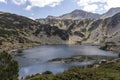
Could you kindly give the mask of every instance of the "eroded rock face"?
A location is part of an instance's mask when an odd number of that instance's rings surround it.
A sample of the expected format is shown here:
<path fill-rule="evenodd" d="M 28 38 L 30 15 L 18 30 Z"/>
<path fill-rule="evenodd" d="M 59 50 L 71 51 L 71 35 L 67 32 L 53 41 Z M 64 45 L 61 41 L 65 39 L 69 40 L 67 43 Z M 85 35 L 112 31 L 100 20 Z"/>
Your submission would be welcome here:
<path fill-rule="evenodd" d="M 104 19 L 97 19 L 99 20 L 91 19 L 77 19 L 79 20 L 66 19 L 60 20 L 62 19 L 52 19 L 46 20 L 48 19 L 42 19 L 43 22 L 43 20 L 48 22 L 46 23 L 52 26 L 56 26 L 60 29 L 62 29 L 66 30 L 69 34 L 69 39 L 68 43 L 71 44 L 73 43 L 74 44 L 78 42 L 81 43 L 99 44 L 107 42 L 114 42 L 119 43 L 119 35 L 120 31 L 119 33 L 120 27 L 119 29 L 120 23 L 120 13 L 117 14 L 112 17 Z M 41 20 L 37 20 L 37 21 L 41 23 Z"/>

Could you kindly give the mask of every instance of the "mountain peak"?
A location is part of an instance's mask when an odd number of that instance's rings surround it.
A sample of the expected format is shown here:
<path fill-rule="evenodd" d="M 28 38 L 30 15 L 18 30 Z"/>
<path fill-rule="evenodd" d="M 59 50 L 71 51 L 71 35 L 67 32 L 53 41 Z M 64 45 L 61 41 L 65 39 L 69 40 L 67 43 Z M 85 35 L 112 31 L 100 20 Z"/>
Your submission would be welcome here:
<path fill-rule="evenodd" d="M 49 15 L 47 18 L 48 19 L 74 19 L 72 20 L 77 19 L 89 19 L 89 18 L 93 19 L 97 19 L 101 18 L 102 19 L 106 18 L 111 17 L 116 14 L 120 12 L 120 7 L 117 7 L 109 9 L 106 13 L 105 13 L 101 15 L 96 13 L 88 12 L 83 10 L 77 9 L 74 10 L 69 13 L 64 14 L 60 16 L 57 16 L 57 17 Z"/>
<path fill-rule="evenodd" d="M 49 15 L 48 14 L 47 19 L 54 19 L 56 17 L 54 16 Z"/>
<path fill-rule="evenodd" d="M 76 9 L 70 13 L 79 12 L 85 12 L 85 11 L 77 9 Z"/>
<path fill-rule="evenodd" d="M 101 18 L 105 18 L 110 17 L 120 12 L 120 7 L 115 7 L 117 8 L 112 8 L 107 11 L 109 12 L 104 13 Z"/>
<path fill-rule="evenodd" d="M 109 11 L 112 10 L 120 9 L 120 7 L 112 7 L 114 8 L 110 8 Z"/>
<path fill-rule="evenodd" d="M 73 11 L 72 12 L 65 14 L 61 16 L 59 16 L 59 18 L 64 19 L 81 19 L 94 18 L 95 19 L 100 17 L 100 15 L 98 14 L 88 12 L 81 10 L 77 9 Z"/>

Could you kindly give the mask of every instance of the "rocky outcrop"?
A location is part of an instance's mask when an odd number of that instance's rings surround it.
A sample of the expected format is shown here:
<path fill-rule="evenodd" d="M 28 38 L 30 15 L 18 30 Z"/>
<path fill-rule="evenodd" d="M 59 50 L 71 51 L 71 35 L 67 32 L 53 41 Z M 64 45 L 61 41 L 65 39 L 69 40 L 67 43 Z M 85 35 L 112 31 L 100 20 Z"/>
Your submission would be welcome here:
<path fill-rule="evenodd" d="M 96 60 L 92 57 L 96 57 L 94 56 L 83 56 L 77 55 L 79 56 L 74 56 L 67 58 L 57 58 L 50 60 L 48 60 L 48 62 L 57 63 L 68 63 L 77 62 L 81 62 L 89 60 Z"/>

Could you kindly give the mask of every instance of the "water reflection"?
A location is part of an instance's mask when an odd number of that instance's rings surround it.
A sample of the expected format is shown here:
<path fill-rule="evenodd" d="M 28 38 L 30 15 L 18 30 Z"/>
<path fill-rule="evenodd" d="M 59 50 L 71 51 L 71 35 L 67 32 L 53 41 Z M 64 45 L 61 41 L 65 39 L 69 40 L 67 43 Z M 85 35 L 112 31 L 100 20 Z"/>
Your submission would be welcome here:
<path fill-rule="evenodd" d="M 19 63 L 20 68 L 19 75 L 24 77 L 28 75 L 39 73 L 41 73 L 48 70 L 53 72 L 54 73 L 63 72 L 64 70 L 70 68 L 68 67 L 77 66 L 83 66 L 89 64 L 93 64 L 94 62 L 94 60 L 91 60 L 82 62 L 78 62 L 64 63 L 58 63 L 46 62 L 49 60 L 57 58 L 66 58 L 77 55 L 83 55 L 92 56 L 92 54 L 95 58 L 96 59 L 102 59 L 100 58 L 102 55 L 102 58 L 115 57 L 117 57 L 117 54 L 115 54 L 112 52 L 108 51 L 104 51 L 100 50 L 97 46 L 84 46 L 72 45 L 66 46 L 68 45 L 51 45 L 47 46 L 43 46 L 35 48 L 30 49 L 23 51 L 22 56 L 16 56 L 15 58 Z"/>

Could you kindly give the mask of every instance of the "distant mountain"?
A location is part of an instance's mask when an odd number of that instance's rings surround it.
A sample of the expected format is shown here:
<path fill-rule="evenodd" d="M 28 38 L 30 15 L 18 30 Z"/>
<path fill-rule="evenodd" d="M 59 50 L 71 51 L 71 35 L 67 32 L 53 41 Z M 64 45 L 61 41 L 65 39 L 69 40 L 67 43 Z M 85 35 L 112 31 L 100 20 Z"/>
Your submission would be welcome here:
<path fill-rule="evenodd" d="M 48 16 L 47 19 L 86 19 L 91 18 L 95 19 L 100 17 L 100 15 L 95 13 L 88 12 L 81 10 L 76 9 L 76 10 L 73 11 L 69 13 L 65 14 L 62 15 L 57 17 L 53 16 Z"/>
<path fill-rule="evenodd" d="M 95 13 L 88 12 L 81 10 L 75 10 L 71 12 L 58 17 L 58 18 L 65 19 L 80 19 L 93 18 L 95 19 L 100 17 L 100 15 Z"/>
<path fill-rule="evenodd" d="M 100 18 L 104 18 L 111 17 L 117 13 L 119 13 L 120 11 L 120 7 L 116 7 L 118 8 L 112 8 L 109 10 L 107 11 L 109 12 L 107 12 L 103 14 L 102 14 Z"/>
<path fill-rule="evenodd" d="M 120 11 L 120 7 L 116 7 L 118 8 L 112 8 L 105 13 L 101 15 L 96 13 L 87 12 L 82 10 L 79 10 L 77 9 L 69 13 L 67 13 L 57 17 L 53 16 L 50 16 L 50 15 L 45 19 L 74 19 L 72 20 L 77 19 L 90 19 L 88 18 L 95 19 L 100 19 L 98 18 L 102 19 L 106 18 L 111 17 L 117 13 L 119 13 Z"/>
<path fill-rule="evenodd" d="M 56 19 L 56 17 L 54 16 L 49 15 L 48 14 L 47 19 Z"/>

